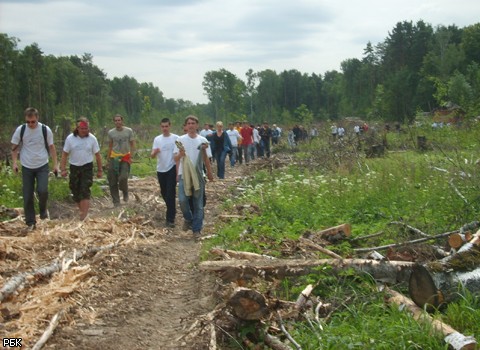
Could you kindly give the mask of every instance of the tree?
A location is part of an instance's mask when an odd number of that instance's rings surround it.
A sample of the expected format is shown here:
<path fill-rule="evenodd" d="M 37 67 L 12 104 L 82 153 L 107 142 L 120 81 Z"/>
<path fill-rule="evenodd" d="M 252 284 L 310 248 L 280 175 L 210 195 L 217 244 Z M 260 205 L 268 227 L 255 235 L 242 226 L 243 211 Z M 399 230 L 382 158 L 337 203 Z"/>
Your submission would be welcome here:
<path fill-rule="evenodd" d="M 205 73 L 203 82 L 202 84 L 205 91 L 210 102 L 214 107 L 214 119 L 217 120 L 226 118 L 231 113 L 241 110 L 242 104 L 242 99 L 246 91 L 245 83 L 239 79 L 232 73 L 223 68 L 218 71 L 210 71 Z"/>
<path fill-rule="evenodd" d="M 279 113 L 281 109 L 279 101 L 280 91 L 281 84 L 279 76 L 272 70 L 268 69 L 257 73 L 259 83 L 257 88 L 258 114 L 267 116 L 263 119 L 271 120 L 275 119 Z"/>
<path fill-rule="evenodd" d="M 296 108 L 293 114 L 294 118 L 297 123 L 305 125 L 309 125 L 312 123 L 313 119 L 313 115 L 312 113 L 305 104 L 303 104 Z"/>
<path fill-rule="evenodd" d="M 254 73 L 252 69 L 249 69 L 246 73 L 247 80 L 246 87 L 246 92 L 249 98 L 250 114 L 250 119 L 252 119 L 254 114 L 254 110 L 253 105 L 254 95 L 256 91 L 257 76 L 256 73 Z"/>
<path fill-rule="evenodd" d="M 462 43 L 465 54 L 467 61 L 471 61 L 473 62 L 480 63 L 480 23 L 479 23 L 466 27 L 463 32 Z"/>

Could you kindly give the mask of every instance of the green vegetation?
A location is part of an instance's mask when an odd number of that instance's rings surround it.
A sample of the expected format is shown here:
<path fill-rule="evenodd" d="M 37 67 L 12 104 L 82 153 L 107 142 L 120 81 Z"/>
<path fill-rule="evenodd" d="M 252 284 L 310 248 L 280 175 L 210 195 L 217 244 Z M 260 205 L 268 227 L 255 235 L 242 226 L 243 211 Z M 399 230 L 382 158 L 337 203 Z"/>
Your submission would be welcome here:
<path fill-rule="evenodd" d="M 478 219 L 480 209 L 479 196 L 480 181 L 477 160 L 478 143 L 480 139 L 480 125 L 474 124 L 463 127 L 450 127 L 434 130 L 429 125 L 408 128 L 400 133 L 391 132 L 386 135 L 389 150 L 383 158 L 365 158 L 362 152 L 353 152 L 358 146 L 355 142 L 331 143 L 327 137 L 298 146 L 298 151 L 289 155 L 293 160 L 288 167 L 270 171 L 257 171 L 252 179 L 246 179 L 240 187 L 247 189 L 225 203 L 225 209 L 246 206 L 259 208 L 243 220 L 217 224 L 218 236 L 206 243 L 204 257 L 212 247 L 255 252 L 280 257 L 288 239 L 296 239 L 306 231 L 316 231 L 344 223 L 352 224 L 352 236 L 356 237 L 383 231 L 382 235 L 368 240 L 364 245 L 375 246 L 412 240 L 411 234 L 400 225 L 391 225 L 392 221 L 402 221 L 428 234 L 436 234 L 451 231 Z M 386 295 L 378 290 L 372 279 L 349 270 L 335 276 L 325 267 L 306 277 L 283 280 L 273 292 L 277 297 L 294 301 L 307 283 L 315 286 L 313 293 L 324 302 L 331 303 L 334 310 L 319 330 L 318 324 L 305 321 L 289 323 L 289 331 L 303 349 L 338 349 L 340 344 L 345 349 L 447 349 L 442 336 L 432 332 L 431 325 L 417 323 L 407 312 L 385 303 Z M 460 299 L 434 315 L 460 332 L 480 338 L 480 295 L 462 291 Z M 351 256 L 358 243 L 347 241 L 337 245 L 327 247 L 343 256 Z M 424 136 L 428 139 L 426 151 L 419 151 L 416 144 L 417 136 Z M 366 136 L 359 147 L 369 148 Z M 405 293 L 404 286 L 393 286 Z M 342 149 L 342 159 L 336 156 Z M 319 259 L 327 257 L 318 252 Z"/>
<path fill-rule="evenodd" d="M 480 49 L 478 44 L 480 36 L 480 22 L 461 28 L 454 25 L 433 27 L 421 20 L 415 23 L 408 21 L 398 22 L 383 41 L 376 43 L 366 42 L 362 59 L 352 58 L 340 62 L 340 70 L 306 73 L 293 69 L 277 72 L 271 69 L 256 72 L 249 68 L 243 79 L 223 68 L 205 72 L 202 86 L 209 100 L 209 104 L 197 104 L 181 99 L 166 98 L 160 89 L 151 83 L 139 82 L 133 77 L 126 76 L 108 79 L 102 69 L 93 64 L 93 55 L 86 53 L 82 57 L 44 55 L 37 42 L 18 50 L 19 39 L 0 32 L 0 61 L 5 63 L 0 66 L 0 118 L 8 125 L 15 125 L 20 121 L 25 101 L 38 108 L 45 122 L 51 126 L 61 125 L 65 128 L 66 123 L 85 114 L 97 128 L 107 126 L 113 114 L 120 113 L 126 117 L 128 125 L 151 125 L 168 116 L 179 125 L 187 114 L 195 114 L 205 121 L 221 120 L 225 123 L 246 118 L 257 124 L 264 120 L 284 125 L 298 123 L 306 125 L 315 122 L 340 119 L 349 116 L 388 121 L 411 122 L 420 111 L 428 112 L 442 108 L 448 103 L 461 106 L 461 113 L 473 118 L 480 114 Z"/>

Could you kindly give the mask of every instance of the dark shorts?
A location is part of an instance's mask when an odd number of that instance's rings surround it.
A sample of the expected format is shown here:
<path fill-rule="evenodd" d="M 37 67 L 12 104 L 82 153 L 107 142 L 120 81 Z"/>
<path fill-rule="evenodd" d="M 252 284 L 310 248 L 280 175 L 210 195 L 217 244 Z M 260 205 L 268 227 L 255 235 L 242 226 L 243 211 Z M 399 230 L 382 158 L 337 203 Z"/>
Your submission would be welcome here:
<path fill-rule="evenodd" d="M 73 200 L 77 203 L 84 199 L 90 199 L 91 193 L 90 189 L 93 183 L 93 163 L 88 163 L 81 166 L 77 166 L 70 164 L 70 169 L 69 186 L 73 196 Z"/>

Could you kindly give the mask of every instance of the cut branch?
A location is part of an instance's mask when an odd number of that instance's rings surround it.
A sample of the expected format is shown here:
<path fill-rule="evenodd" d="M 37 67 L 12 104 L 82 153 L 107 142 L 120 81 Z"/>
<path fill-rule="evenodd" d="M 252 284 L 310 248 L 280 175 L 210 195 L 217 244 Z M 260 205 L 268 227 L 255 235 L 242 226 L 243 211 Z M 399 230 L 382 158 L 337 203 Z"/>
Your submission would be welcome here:
<path fill-rule="evenodd" d="M 61 319 L 66 310 L 62 310 L 58 312 L 58 313 L 54 315 L 49 324 L 49 325 L 41 337 L 37 342 L 32 348 L 32 350 L 39 350 L 43 347 L 50 337 L 58 325 Z"/>
<path fill-rule="evenodd" d="M 422 238 L 404 242 L 386 245 L 374 247 L 366 248 L 357 248 L 353 250 L 356 252 L 367 252 L 373 250 L 382 250 L 390 248 L 398 247 L 420 243 L 432 240 L 440 239 L 448 236 L 455 232 L 459 232 L 457 231 L 451 231 L 453 232 L 448 232 L 439 234 L 432 236 Z"/>
<path fill-rule="evenodd" d="M 323 247 L 314 242 L 309 239 L 301 237 L 299 238 L 299 242 L 303 243 L 303 244 L 320 252 L 333 258 L 340 259 L 342 259 L 343 258 L 339 255 L 335 253 L 330 250 Z"/>

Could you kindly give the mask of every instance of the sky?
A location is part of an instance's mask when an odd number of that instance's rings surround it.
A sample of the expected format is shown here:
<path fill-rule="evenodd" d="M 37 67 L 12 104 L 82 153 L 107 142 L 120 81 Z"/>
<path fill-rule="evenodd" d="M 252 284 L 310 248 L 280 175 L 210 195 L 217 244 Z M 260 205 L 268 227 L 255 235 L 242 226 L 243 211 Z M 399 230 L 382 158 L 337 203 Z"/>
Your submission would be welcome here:
<path fill-rule="evenodd" d="M 0 0 L 0 32 L 19 39 L 18 49 L 36 43 L 45 55 L 63 56 L 91 54 L 94 62 L 110 79 L 127 75 L 141 82 L 150 82 L 161 90 L 166 98 L 183 99 L 198 103 L 209 102 L 201 85 L 206 72 L 224 68 L 246 82 L 245 73 L 251 68 L 255 73 L 269 68 L 280 74 L 283 70 L 295 69 L 306 74 L 323 74 L 328 71 L 339 70 L 342 61 L 353 58 L 361 59 L 367 43 L 377 44 L 384 41 L 398 22 L 422 20 L 434 27 L 455 25 L 461 28 L 480 22 L 480 1 L 472 0 L 361 0 L 119 0 Z"/>

